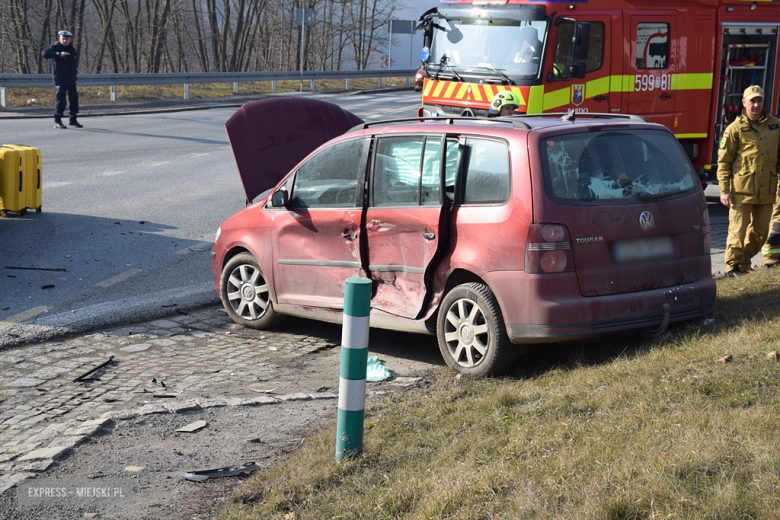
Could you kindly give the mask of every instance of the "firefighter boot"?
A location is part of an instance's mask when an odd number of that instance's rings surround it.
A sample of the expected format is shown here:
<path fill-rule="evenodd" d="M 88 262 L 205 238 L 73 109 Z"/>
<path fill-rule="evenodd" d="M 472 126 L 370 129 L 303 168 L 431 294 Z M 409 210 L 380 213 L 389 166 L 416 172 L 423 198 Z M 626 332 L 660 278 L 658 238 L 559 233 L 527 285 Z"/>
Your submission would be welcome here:
<path fill-rule="evenodd" d="M 62 123 L 61 117 L 57 116 L 55 116 L 54 128 L 57 129 L 64 129 L 68 128 Z"/>
<path fill-rule="evenodd" d="M 83 125 L 80 124 L 75 116 L 71 116 L 69 120 L 69 126 L 73 126 L 77 128 L 83 128 Z"/>

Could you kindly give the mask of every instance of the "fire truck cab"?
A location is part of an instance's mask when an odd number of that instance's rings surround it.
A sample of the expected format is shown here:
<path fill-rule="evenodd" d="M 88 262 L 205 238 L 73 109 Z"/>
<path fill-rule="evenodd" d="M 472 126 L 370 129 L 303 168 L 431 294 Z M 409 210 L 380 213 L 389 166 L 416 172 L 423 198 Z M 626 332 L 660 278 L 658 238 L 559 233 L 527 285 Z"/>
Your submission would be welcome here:
<path fill-rule="evenodd" d="M 778 115 L 778 34 L 780 27 L 780 3 L 774 1 L 728 0 L 573 0 L 566 2 L 527 0 L 501 0 L 489 3 L 461 0 L 445 3 L 423 14 L 417 27 L 426 35 L 421 57 L 426 74 L 423 90 L 422 115 L 485 116 L 491 100 L 501 90 L 513 90 L 521 100 L 520 113 L 564 112 L 630 113 L 640 115 L 673 131 L 697 169 L 714 180 L 717 160 L 717 144 L 724 129 L 742 110 L 741 97 L 745 88 L 756 83 L 766 91 L 765 106 L 772 114 Z"/>

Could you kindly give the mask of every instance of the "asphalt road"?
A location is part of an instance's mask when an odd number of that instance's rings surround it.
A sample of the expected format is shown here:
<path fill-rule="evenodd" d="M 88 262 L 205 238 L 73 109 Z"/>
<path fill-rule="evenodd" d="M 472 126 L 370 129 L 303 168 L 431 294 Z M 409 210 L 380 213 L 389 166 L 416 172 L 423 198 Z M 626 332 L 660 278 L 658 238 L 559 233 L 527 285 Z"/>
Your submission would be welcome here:
<path fill-rule="evenodd" d="M 2 141 L 41 148 L 43 161 L 43 212 L 0 219 L 0 345 L 4 334 L 46 333 L 51 326 L 80 331 L 169 314 L 173 307 L 193 308 L 217 301 L 209 255 L 217 227 L 223 220 L 244 206 L 244 196 L 223 124 L 236 111 L 235 107 L 180 112 L 80 118 L 84 129 L 54 130 L 50 118 L 3 119 Z M 323 96 L 367 120 L 414 116 L 420 95 L 407 91 L 345 96 Z"/>

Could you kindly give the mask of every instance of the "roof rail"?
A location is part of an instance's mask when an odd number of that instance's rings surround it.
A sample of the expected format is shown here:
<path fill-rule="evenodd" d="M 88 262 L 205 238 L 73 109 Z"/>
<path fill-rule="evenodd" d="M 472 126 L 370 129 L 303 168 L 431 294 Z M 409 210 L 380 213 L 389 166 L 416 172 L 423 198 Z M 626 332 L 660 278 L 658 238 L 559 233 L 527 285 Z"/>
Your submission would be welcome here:
<path fill-rule="evenodd" d="M 439 122 L 451 125 L 458 121 L 467 121 L 469 122 L 478 121 L 506 123 L 512 124 L 514 128 L 527 129 L 532 128 L 527 123 L 518 120 L 516 116 L 505 118 L 471 117 L 459 117 L 419 116 L 417 117 L 370 122 L 366 122 L 357 125 L 348 130 L 346 133 L 366 129 L 372 126 L 398 123 L 417 122 Z"/>
<path fill-rule="evenodd" d="M 626 119 L 638 122 L 650 122 L 645 117 L 631 114 L 605 113 L 597 113 L 593 112 L 581 113 L 577 113 L 573 110 L 569 110 L 568 112 L 544 113 L 526 114 L 514 117 L 520 117 L 524 118 L 529 117 L 543 117 L 560 116 L 563 121 L 574 121 L 578 117 L 590 117 L 600 119 Z"/>

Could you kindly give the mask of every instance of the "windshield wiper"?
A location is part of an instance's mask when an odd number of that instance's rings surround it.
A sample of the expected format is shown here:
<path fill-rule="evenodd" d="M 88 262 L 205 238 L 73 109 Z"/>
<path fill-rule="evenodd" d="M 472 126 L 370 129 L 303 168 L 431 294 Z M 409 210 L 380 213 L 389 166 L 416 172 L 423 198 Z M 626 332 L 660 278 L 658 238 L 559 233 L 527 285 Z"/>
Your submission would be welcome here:
<path fill-rule="evenodd" d="M 642 192 L 638 195 L 640 200 L 645 201 L 663 198 L 673 195 L 683 193 L 679 191 L 674 192 L 672 191 L 666 191 L 668 192 L 663 192 L 655 194 L 651 194 L 647 192 Z"/>
<path fill-rule="evenodd" d="M 501 70 L 493 67 L 474 66 L 469 68 L 475 69 L 488 70 L 496 72 L 507 82 L 511 85 L 516 85 L 516 83 L 510 78 Z"/>
<path fill-rule="evenodd" d="M 440 73 L 445 72 L 450 72 L 458 81 L 463 82 L 463 78 L 457 73 L 451 65 L 436 64 L 434 63 L 429 65 L 430 66 L 434 65 L 440 68 L 437 71 L 434 76 L 434 80 L 438 81 Z M 446 71 L 442 70 L 446 67 L 447 69 Z"/>

